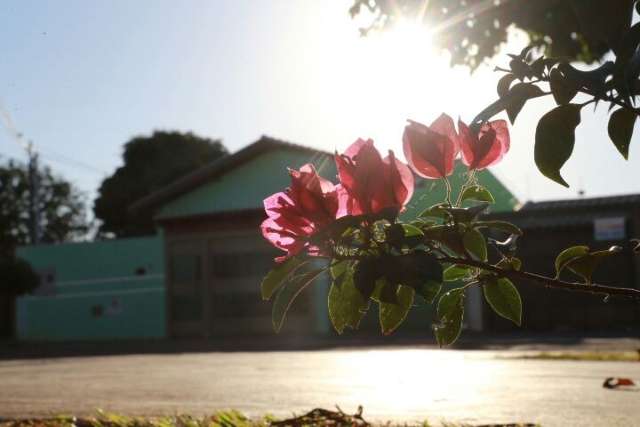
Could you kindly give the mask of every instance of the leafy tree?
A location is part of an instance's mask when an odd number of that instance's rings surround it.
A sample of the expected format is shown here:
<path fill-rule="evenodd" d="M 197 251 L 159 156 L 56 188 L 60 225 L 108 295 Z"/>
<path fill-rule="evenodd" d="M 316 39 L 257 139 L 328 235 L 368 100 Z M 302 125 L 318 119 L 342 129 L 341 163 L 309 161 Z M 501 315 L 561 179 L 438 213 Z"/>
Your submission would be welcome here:
<path fill-rule="evenodd" d="M 29 263 L 10 255 L 7 256 L 3 255 L 0 258 L 0 337 L 12 336 L 14 330 L 15 312 L 15 297 L 33 290 L 39 285 L 39 276 L 31 267 Z"/>
<path fill-rule="evenodd" d="M 39 212 L 41 233 L 40 241 L 46 243 L 52 243 L 64 241 L 82 236 L 88 231 L 88 225 L 85 214 L 83 195 L 68 182 L 61 178 L 54 175 L 50 169 L 45 167 L 38 170 L 38 181 L 37 208 Z M 31 199 L 28 166 L 12 161 L 0 167 L 0 256 L 5 257 L 11 256 L 16 246 L 33 243 L 30 234 L 30 217 Z"/>
<path fill-rule="evenodd" d="M 429 28 L 434 30 L 434 43 L 451 54 L 451 64 L 463 64 L 475 69 L 484 59 L 493 57 L 498 51 L 501 44 L 507 40 L 507 31 L 512 25 L 526 32 L 533 44 L 543 47 L 545 54 L 590 63 L 597 61 L 612 48 L 616 51 L 621 41 L 624 30 L 630 25 L 634 0 L 497 0 L 354 0 L 349 12 L 354 17 L 370 16 L 369 23 L 360 31 L 365 35 L 372 30 L 390 28 L 403 18 L 413 19 L 422 16 L 422 22 Z"/>
<path fill-rule="evenodd" d="M 2 280 L 0 283 L 0 293 L 11 295 L 20 295 L 34 290 L 39 284 L 39 277 L 37 273 L 33 271 L 29 263 L 21 259 L 10 257 L 4 257 L 0 259 L 0 276 Z"/>
<path fill-rule="evenodd" d="M 99 194 L 94 204 L 94 215 L 103 222 L 98 231 L 103 235 L 112 234 L 119 237 L 147 235 L 155 232 L 151 211 L 144 211 L 133 214 L 128 211 L 129 206 L 138 200 L 160 189 L 186 174 L 228 153 L 221 141 L 197 136 L 191 133 L 156 131 L 150 136 L 141 136 L 135 137 L 125 144 L 123 156 L 124 165 L 118 168 L 114 174 L 104 180 L 99 189 Z"/>
<path fill-rule="evenodd" d="M 39 278 L 28 263 L 15 257 L 14 253 L 16 246 L 33 243 L 30 227 L 31 196 L 28 167 L 23 164 L 11 161 L 0 167 L 0 336 L 12 335 L 15 305 L 15 297 L 33 290 L 39 285 Z M 85 235 L 89 228 L 86 220 L 84 200 L 80 192 L 62 178 L 55 176 L 49 168 L 42 168 L 37 171 L 38 191 L 36 197 L 36 208 L 39 214 L 40 234 L 40 241 L 47 243 L 61 242 Z"/>

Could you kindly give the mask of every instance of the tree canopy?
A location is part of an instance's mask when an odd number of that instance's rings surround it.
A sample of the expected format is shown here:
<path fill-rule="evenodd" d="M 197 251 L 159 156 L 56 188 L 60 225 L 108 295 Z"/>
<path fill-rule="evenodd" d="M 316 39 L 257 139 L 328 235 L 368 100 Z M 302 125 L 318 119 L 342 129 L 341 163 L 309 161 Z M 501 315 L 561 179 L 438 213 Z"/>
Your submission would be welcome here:
<path fill-rule="evenodd" d="M 41 242 L 48 243 L 60 242 L 79 237 L 87 233 L 89 227 L 86 219 L 83 195 L 67 181 L 53 174 L 48 167 L 38 169 L 38 182 L 37 207 L 40 216 Z M 27 165 L 11 161 L 4 165 L 0 166 L 0 249 L 3 257 L 12 254 L 16 246 L 33 243 L 30 234 L 30 218 L 29 214 L 31 206 L 30 197 L 29 173 Z"/>
<path fill-rule="evenodd" d="M 28 165 L 10 161 L 0 167 L 0 275 L 3 279 L 0 284 L 0 293 L 7 293 L 11 295 L 18 295 L 32 290 L 39 284 L 39 278 L 27 262 L 16 258 L 14 253 L 17 246 L 34 243 L 30 232 L 32 199 Z M 52 173 L 50 169 L 45 167 L 37 170 L 37 182 L 36 208 L 39 214 L 40 234 L 40 242 L 47 243 L 61 242 L 80 237 L 86 234 L 89 228 L 86 218 L 84 200 L 82 194 L 68 182 Z"/>
<path fill-rule="evenodd" d="M 2 257 L 0 260 L 0 275 L 3 279 L 0 283 L 0 294 L 5 293 L 12 295 L 20 295 L 32 291 L 39 285 L 40 281 L 38 274 L 33 270 L 28 262 L 24 260 L 11 257 Z"/>
<path fill-rule="evenodd" d="M 452 65 L 462 64 L 474 69 L 486 59 L 494 56 L 502 43 L 506 42 L 508 29 L 513 26 L 524 31 L 529 37 L 531 42 L 543 48 L 545 55 L 592 63 L 602 58 L 611 48 L 615 51 L 631 21 L 634 0 L 430 0 L 354 0 L 350 11 L 351 17 L 362 17 L 368 21 L 361 31 L 364 36 L 371 30 L 390 28 L 404 18 L 419 19 L 433 32 L 433 42 L 437 47 L 450 53 Z"/>
<path fill-rule="evenodd" d="M 153 234 L 155 230 L 151 211 L 144 211 L 133 214 L 128 211 L 130 205 L 151 193 L 160 189 L 186 174 L 228 153 L 221 141 L 202 137 L 189 133 L 157 131 L 150 136 L 142 136 L 134 137 L 124 145 L 123 165 L 103 181 L 99 189 L 99 194 L 94 203 L 95 217 L 102 221 L 99 230 L 100 234 L 105 235 L 111 234 L 117 237 L 127 237 Z"/>

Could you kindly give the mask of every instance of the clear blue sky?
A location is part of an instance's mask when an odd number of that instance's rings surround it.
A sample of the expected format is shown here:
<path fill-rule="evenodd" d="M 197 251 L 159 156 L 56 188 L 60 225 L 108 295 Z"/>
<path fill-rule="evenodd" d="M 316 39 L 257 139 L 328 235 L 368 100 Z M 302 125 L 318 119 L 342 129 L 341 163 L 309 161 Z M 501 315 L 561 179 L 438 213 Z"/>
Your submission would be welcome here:
<path fill-rule="evenodd" d="M 148 134 L 155 129 L 176 129 L 220 139 L 234 152 L 264 134 L 328 150 L 341 149 L 360 136 L 373 137 L 382 149 L 392 148 L 401 153 L 401 135 L 406 117 L 428 122 L 444 111 L 467 120 L 494 99 L 497 78 L 490 64 L 471 76 L 463 69 L 448 70 L 445 59 L 429 51 L 419 33 L 378 35 L 364 39 L 358 37 L 357 26 L 347 15 L 350 0 L 327 2 L 304 0 L 163 1 L 159 0 L 51 1 L 4 0 L 0 4 L 0 101 L 25 137 L 32 139 L 48 164 L 92 197 L 101 180 L 120 165 L 121 145 L 134 135 Z M 606 136 L 606 109 L 601 109 L 591 121 L 591 110 L 584 112 L 574 156 L 562 172 L 573 187 L 568 190 L 543 178 L 535 168 L 532 153 L 535 122 L 542 112 L 550 107 L 551 101 L 540 101 L 525 108 L 512 131 L 512 151 L 494 171 L 522 201 L 572 197 L 582 188 L 588 196 L 640 192 L 640 141 L 634 136 L 629 162 L 623 161 Z M 22 149 L 5 132 L 0 130 L 0 156 L 25 159 Z M 517 51 L 526 41 L 515 34 L 506 51 Z"/>

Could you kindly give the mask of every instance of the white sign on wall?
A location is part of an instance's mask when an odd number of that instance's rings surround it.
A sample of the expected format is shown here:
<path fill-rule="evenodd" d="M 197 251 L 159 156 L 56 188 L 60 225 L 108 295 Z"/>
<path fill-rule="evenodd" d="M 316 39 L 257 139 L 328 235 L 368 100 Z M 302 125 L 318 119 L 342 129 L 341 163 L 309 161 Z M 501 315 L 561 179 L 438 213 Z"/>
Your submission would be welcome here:
<path fill-rule="evenodd" d="M 625 217 L 611 217 L 609 218 L 600 218 L 594 220 L 594 237 L 596 241 L 609 240 L 620 240 L 626 238 L 625 221 Z"/>

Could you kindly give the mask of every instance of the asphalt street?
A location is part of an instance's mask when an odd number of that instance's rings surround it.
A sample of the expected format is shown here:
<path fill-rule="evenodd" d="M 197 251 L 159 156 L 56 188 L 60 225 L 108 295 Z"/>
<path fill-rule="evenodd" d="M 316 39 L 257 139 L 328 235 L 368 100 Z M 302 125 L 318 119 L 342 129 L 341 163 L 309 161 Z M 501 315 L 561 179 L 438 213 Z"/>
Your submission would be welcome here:
<path fill-rule="evenodd" d="M 234 408 L 253 416 L 267 413 L 287 417 L 293 411 L 300 413 L 318 407 L 332 408 L 337 404 L 347 412 L 355 412 L 358 405 L 364 405 L 364 418 L 376 421 L 388 420 L 412 422 L 428 419 L 433 424 L 443 420 L 473 423 L 537 422 L 545 426 L 640 426 L 640 392 L 603 389 L 601 385 L 606 377 L 627 377 L 640 380 L 640 362 L 589 362 L 504 359 L 509 353 L 489 351 L 382 349 L 354 350 L 338 350 L 273 352 L 225 352 L 155 355 L 132 355 L 0 361 L 0 417 L 27 417 L 60 414 L 92 415 L 97 408 L 134 415 L 155 415 L 181 413 L 203 414 L 226 408 Z"/>

